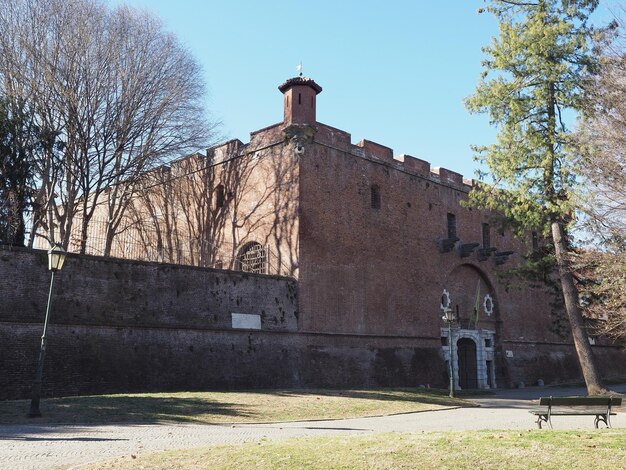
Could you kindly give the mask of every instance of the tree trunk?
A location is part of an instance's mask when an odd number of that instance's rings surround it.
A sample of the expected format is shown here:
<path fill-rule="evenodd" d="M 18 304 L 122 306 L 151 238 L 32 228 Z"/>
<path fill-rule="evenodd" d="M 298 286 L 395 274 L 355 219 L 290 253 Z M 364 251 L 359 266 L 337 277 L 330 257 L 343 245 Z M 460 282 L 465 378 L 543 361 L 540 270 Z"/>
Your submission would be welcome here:
<path fill-rule="evenodd" d="M 564 301 L 570 324 L 575 347 L 586 384 L 588 395 L 594 395 L 603 394 L 608 392 L 602 385 L 588 338 L 581 311 L 578 305 L 578 295 L 567 257 L 563 225 L 554 220 L 551 224 L 552 237 L 555 249 L 555 253 Z"/>
<path fill-rule="evenodd" d="M 82 213 L 81 231 L 80 250 L 79 249 L 80 254 L 86 254 L 86 246 L 88 235 L 88 229 L 89 221 L 87 218 L 86 212 L 84 209 Z"/>
<path fill-rule="evenodd" d="M 105 232 L 105 244 L 102 256 L 107 257 L 111 257 L 112 246 L 116 233 L 116 229 L 112 226 L 112 222 L 108 221 Z"/>

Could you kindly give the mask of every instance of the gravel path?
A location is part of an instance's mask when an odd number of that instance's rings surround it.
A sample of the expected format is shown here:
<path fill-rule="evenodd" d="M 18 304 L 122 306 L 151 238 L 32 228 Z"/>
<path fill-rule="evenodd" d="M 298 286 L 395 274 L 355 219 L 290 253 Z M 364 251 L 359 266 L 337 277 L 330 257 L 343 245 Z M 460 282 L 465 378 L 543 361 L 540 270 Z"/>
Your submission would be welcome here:
<path fill-rule="evenodd" d="M 212 425 L 180 424 L 136 425 L 20 425 L 0 426 L 0 470 L 75 468 L 85 464 L 114 458 L 171 449 L 188 448 L 218 444 L 231 444 L 264 439 L 285 439 L 295 437 L 336 434 L 357 434 L 383 432 L 416 432 L 491 429 L 534 429 L 533 417 L 526 412 L 535 405 L 532 401 L 540 396 L 579 395 L 586 393 L 583 389 L 563 388 L 529 388 L 520 390 L 504 390 L 492 395 L 474 398 L 481 408 L 463 408 L 380 417 L 336 420 L 266 424 Z M 593 428 L 593 417 L 568 417 L 554 420 L 555 429 Z M 613 418 L 613 427 L 626 428 L 626 413 L 621 413 Z M 626 385 L 611 388 L 622 393 L 626 392 Z"/>

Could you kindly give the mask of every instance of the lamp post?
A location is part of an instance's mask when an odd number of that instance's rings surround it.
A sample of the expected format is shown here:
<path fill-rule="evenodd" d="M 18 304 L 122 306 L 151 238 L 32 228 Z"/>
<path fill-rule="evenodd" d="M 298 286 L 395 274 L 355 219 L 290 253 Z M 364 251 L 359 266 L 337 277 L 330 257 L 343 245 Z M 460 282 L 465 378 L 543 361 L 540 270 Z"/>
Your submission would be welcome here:
<path fill-rule="evenodd" d="M 55 272 L 61 270 L 65 259 L 66 253 L 60 245 L 56 244 L 48 250 L 48 265 L 51 272 L 51 278 L 47 306 L 43 330 L 39 352 L 37 360 L 36 372 L 32 390 L 32 397 L 28 417 L 38 417 L 42 415 L 39 409 L 43 368 L 47 339 L 46 334 L 49 317 L 54 279 Z"/>
<path fill-rule="evenodd" d="M 450 297 L 448 292 L 444 289 L 441 299 L 441 308 L 444 314 L 442 318 L 447 324 L 448 328 L 449 364 L 449 397 L 454 399 L 454 388 L 453 365 L 453 352 L 452 329 L 452 324 L 455 320 L 455 317 L 451 308 L 450 307 Z"/>

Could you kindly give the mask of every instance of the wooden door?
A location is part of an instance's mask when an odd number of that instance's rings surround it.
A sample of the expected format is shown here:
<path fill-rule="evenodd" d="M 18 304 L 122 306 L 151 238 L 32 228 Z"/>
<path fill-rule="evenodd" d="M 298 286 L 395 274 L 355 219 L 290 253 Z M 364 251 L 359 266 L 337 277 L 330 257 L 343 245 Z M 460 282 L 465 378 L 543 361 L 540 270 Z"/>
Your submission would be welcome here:
<path fill-rule="evenodd" d="M 478 388 L 477 369 L 476 344 L 472 339 L 466 338 L 460 338 L 457 343 L 458 364 L 459 380 L 459 386 L 463 389 L 474 389 Z"/>

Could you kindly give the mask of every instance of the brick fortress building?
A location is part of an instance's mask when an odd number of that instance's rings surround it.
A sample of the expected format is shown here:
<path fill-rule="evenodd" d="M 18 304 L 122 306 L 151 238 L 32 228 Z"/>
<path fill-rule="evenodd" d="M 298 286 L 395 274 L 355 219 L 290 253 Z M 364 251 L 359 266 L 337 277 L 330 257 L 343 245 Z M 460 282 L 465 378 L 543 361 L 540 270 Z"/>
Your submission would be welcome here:
<path fill-rule="evenodd" d="M 249 144 L 234 140 L 154 170 L 146 176 L 144 192 L 133 201 L 126 227 L 112 243 L 111 257 L 70 257 L 57 283 L 59 311 L 54 313 L 48 368 L 53 375 L 61 368 L 73 371 L 70 385 L 61 372 L 46 379 L 54 394 L 176 389 L 339 386 L 446 386 L 451 344 L 454 381 L 457 388 L 493 388 L 579 380 L 581 375 L 565 317 L 548 286 L 516 283 L 505 275 L 533 249 L 537 240 L 519 240 L 496 223 L 492 214 L 462 206 L 474 183 L 459 174 L 407 155 L 394 156 L 391 148 L 366 140 L 353 144 L 349 133 L 316 121 L 317 96 L 323 89 L 310 78 L 294 77 L 278 87 L 284 96 L 284 121 L 252 133 Z M 36 350 L 46 274 L 27 252 L 0 256 L 0 275 L 6 274 L 0 317 L 0 349 L 14 375 L 0 382 L 9 398 L 28 395 L 32 368 L 24 366 L 25 348 Z M 600 338 L 591 338 L 603 376 L 625 376 L 626 364 L 623 348 Z M 442 303 L 448 303 L 456 319 L 451 339 L 442 316 Z M 115 258 L 145 259 L 152 262 L 124 261 Z"/>
<path fill-rule="evenodd" d="M 484 388 L 576 378 L 579 373 L 571 341 L 563 329 L 564 318 L 546 288 L 505 285 L 498 279 L 534 247 L 530 235 L 527 243 L 513 238 L 510 230 L 497 229 L 491 214 L 461 206 L 474 182 L 445 168 L 432 168 L 428 162 L 406 155 L 394 156 L 392 149 L 365 139 L 353 145 L 349 133 L 316 121 L 317 95 L 323 90 L 314 80 L 300 76 L 288 80 L 278 87 L 284 96 L 284 121 L 252 133 L 248 144 L 235 140 L 171 164 L 166 171 L 178 188 L 189 185 L 189 168 L 208 168 L 208 182 L 191 202 L 176 204 L 170 194 L 162 199 L 172 206 L 159 208 L 151 223 L 162 224 L 163 213 L 173 214 L 173 220 L 192 211 L 193 200 L 205 200 L 207 217 L 201 223 L 212 232 L 203 245 L 212 246 L 206 260 L 209 266 L 254 272 L 280 274 L 296 278 L 299 290 L 296 332 L 309 335 L 322 335 L 379 346 L 390 355 L 389 367 L 403 369 L 395 379 L 393 370 L 386 371 L 379 384 L 445 382 L 450 340 L 441 315 L 442 294 L 458 320 L 452 331 L 454 380 L 458 388 Z M 260 312 L 250 311 L 233 319 L 233 327 L 276 329 Z M 192 243 L 199 227 L 177 234 L 178 243 Z M 146 208 L 137 204 L 135 214 L 141 214 L 141 226 L 151 226 Z M 423 370 L 417 364 L 428 363 L 429 376 L 411 378 L 411 370 Z M 363 373 L 357 365 L 353 381 L 358 384 Z"/>

